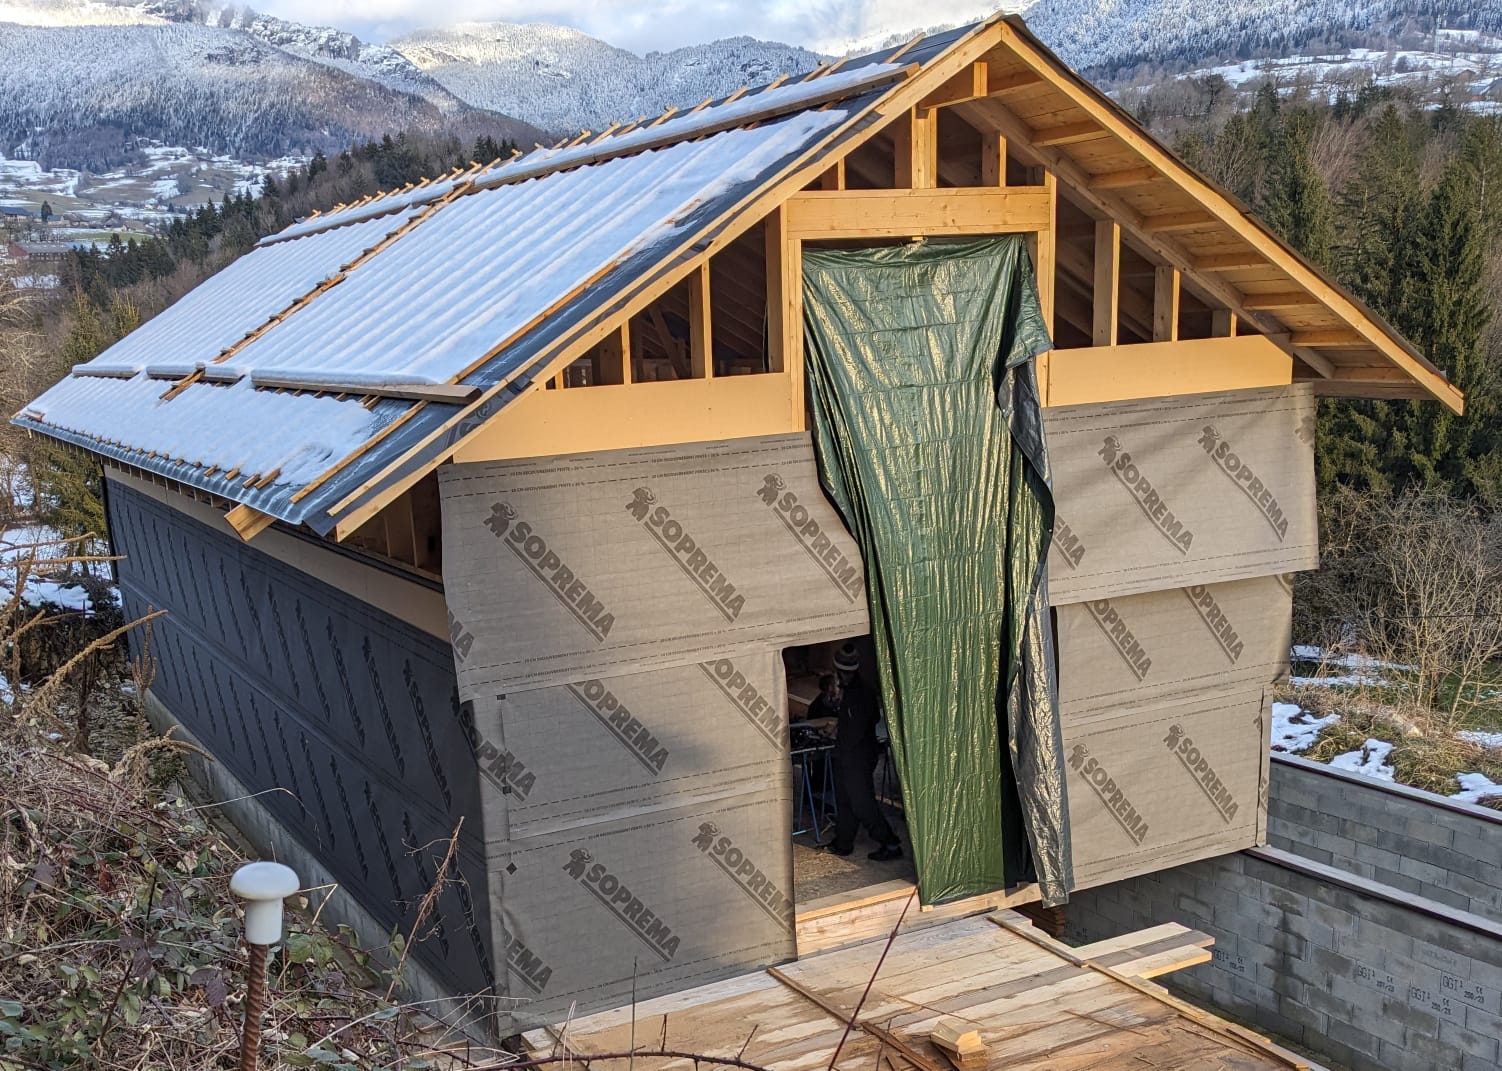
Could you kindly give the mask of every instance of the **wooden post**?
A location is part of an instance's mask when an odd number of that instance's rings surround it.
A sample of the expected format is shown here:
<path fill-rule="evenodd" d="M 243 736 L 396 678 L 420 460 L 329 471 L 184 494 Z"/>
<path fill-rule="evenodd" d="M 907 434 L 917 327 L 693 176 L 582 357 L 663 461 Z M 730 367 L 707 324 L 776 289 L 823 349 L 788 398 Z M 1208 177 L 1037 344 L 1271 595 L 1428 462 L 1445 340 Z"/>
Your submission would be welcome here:
<path fill-rule="evenodd" d="M 1169 266 L 1160 266 L 1155 269 L 1154 323 L 1154 341 L 1177 341 L 1178 329 L 1180 298 L 1180 274 L 1176 268 Z"/>
<path fill-rule="evenodd" d="M 830 168 L 821 175 L 817 185 L 819 189 L 828 191 L 845 189 L 846 179 L 845 159 L 842 157 Z"/>
<path fill-rule="evenodd" d="M 937 187 L 937 109 L 914 108 L 890 126 L 894 140 L 894 184 L 897 189 L 932 189 Z"/>
<path fill-rule="evenodd" d="M 982 141 L 981 174 L 981 185 L 988 187 L 1004 187 L 1007 183 L 1006 167 L 1007 147 L 1007 140 L 1005 136 L 994 131 L 982 131 L 981 136 Z"/>
<path fill-rule="evenodd" d="M 1211 333 L 1213 337 L 1235 337 L 1237 333 L 1237 318 L 1235 313 L 1228 309 L 1214 309 L 1212 313 L 1212 328 Z"/>
<path fill-rule="evenodd" d="M 632 383 L 631 352 L 627 323 L 622 323 L 619 328 L 610 334 L 601 344 L 601 353 L 599 383 L 603 385 L 623 385 Z"/>
<path fill-rule="evenodd" d="M 1094 307 L 1092 345 L 1097 346 L 1115 346 L 1118 342 L 1120 227 L 1114 220 L 1103 220 L 1095 223 L 1094 274 Z"/>
<path fill-rule="evenodd" d="M 692 378 L 712 378 L 714 374 L 712 346 L 711 296 L 710 289 L 709 264 L 706 259 L 689 278 L 690 373 Z"/>
<path fill-rule="evenodd" d="M 1055 308 L 1057 245 L 1057 177 L 1052 170 L 1044 167 L 1041 171 L 1041 184 L 1048 193 L 1050 209 L 1047 228 L 1039 233 L 1037 243 L 1038 295 L 1044 323 L 1051 340 L 1055 334 Z M 1043 405 L 1048 405 L 1050 354 L 1044 353 L 1036 359 L 1036 372 Z"/>
<path fill-rule="evenodd" d="M 788 373 L 791 426 L 798 430 L 805 428 L 801 269 L 801 241 L 788 238 L 785 209 L 781 206 L 768 216 L 764 225 L 767 280 L 769 371 Z"/>

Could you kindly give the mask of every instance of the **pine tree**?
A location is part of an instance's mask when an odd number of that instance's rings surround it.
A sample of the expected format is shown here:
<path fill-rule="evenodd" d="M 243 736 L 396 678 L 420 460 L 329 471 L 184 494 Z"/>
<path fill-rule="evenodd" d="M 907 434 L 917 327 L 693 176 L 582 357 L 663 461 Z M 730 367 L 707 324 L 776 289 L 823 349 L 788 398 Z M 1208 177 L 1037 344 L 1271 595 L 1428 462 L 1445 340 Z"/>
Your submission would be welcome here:
<path fill-rule="evenodd" d="M 1268 224 L 1314 264 L 1327 267 L 1331 261 L 1335 238 L 1332 201 L 1322 178 L 1313 164 L 1312 151 L 1315 120 L 1307 111 L 1290 114 L 1279 127 L 1267 169 L 1261 211 Z"/>
<path fill-rule="evenodd" d="M 1373 309 L 1393 322 L 1402 317 L 1416 217 L 1422 206 L 1418 163 L 1405 123 L 1395 106 L 1388 104 L 1371 128 L 1371 140 L 1360 158 L 1356 173 L 1341 192 L 1340 209 L 1343 225 L 1336 260 L 1342 279 Z"/>

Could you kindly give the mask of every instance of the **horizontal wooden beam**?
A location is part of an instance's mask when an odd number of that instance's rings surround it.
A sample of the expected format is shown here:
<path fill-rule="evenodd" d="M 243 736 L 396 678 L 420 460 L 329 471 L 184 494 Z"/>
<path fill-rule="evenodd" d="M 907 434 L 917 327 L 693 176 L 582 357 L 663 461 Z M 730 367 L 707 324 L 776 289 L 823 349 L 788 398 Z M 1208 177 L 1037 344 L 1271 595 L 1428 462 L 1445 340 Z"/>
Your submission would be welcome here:
<path fill-rule="evenodd" d="M 276 521 L 275 517 L 244 504 L 240 504 L 226 512 L 226 519 L 242 540 L 248 542 Z"/>
<path fill-rule="evenodd" d="M 1141 229 L 1150 234 L 1176 230 L 1195 229 L 1215 222 L 1214 218 L 1207 212 L 1198 209 L 1143 217 Z"/>
<path fill-rule="evenodd" d="M 288 390 L 327 393 L 343 393 L 352 395 L 455 404 L 466 404 L 478 397 L 481 391 L 481 387 L 462 384 L 355 383 L 347 381 L 323 381 L 311 378 L 282 377 L 252 373 L 252 383 L 257 389 Z"/>
<path fill-rule="evenodd" d="M 989 87 L 988 64 L 984 61 L 979 61 L 954 76 L 937 89 L 923 97 L 917 106 L 920 111 L 959 103 L 988 95 Z"/>
<path fill-rule="evenodd" d="M 1150 167 L 1135 167 L 1127 169 L 1094 175 L 1089 181 L 1089 188 L 1093 190 L 1111 190 L 1135 187 L 1155 181 L 1163 177 L 1160 171 Z"/>
<path fill-rule="evenodd" d="M 1044 80 L 1039 74 L 1027 70 L 1002 73 L 993 71 L 988 76 L 987 95 L 998 95 L 1038 85 Z"/>
<path fill-rule="evenodd" d="M 1051 199 L 1047 190 L 1038 186 L 964 189 L 808 191 L 791 197 L 786 205 L 788 236 L 808 241 L 848 238 L 879 238 L 1032 232 L 1048 230 L 1051 223 Z"/>
<path fill-rule="evenodd" d="M 1104 133 L 1098 124 L 1091 120 L 1087 120 L 1050 127 L 1035 128 L 1031 140 L 1035 145 L 1048 146 L 1068 144 L 1100 136 Z"/>
<path fill-rule="evenodd" d="M 1294 332 L 1291 337 L 1292 344 L 1299 346 L 1330 348 L 1371 348 L 1371 342 L 1355 332 L 1347 329 L 1314 329 Z"/>
<path fill-rule="evenodd" d="M 1197 271 L 1206 272 L 1220 272 L 1268 267 L 1267 259 L 1256 252 L 1249 250 L 1243 253 L 1219 254 L 1201 256 L 1194 258 L 1194 266 Z"/>
<path fill-rule="evenodd" d="M 1249 293 L 1244 295 L 1242 303 L 1246 309 L 1257 311 L 1304 307 L 1319 304 L 1312 296 L 1302 291 L 1285 291 L 1287 292 Z"/>

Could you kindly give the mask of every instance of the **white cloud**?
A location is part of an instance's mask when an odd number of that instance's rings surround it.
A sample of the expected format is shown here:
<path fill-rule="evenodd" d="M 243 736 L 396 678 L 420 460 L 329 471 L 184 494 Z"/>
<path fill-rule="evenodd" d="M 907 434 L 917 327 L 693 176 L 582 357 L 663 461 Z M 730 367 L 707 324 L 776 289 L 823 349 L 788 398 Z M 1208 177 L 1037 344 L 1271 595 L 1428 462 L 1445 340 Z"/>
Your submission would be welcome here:
<path fill-rule="evenodd" d="M 449 0 L 438 19 L 429 0 L 249 0 L 256 10 L 305 23 L 335 26 L 379 42 L 412 30 L 465 21 L 543 22 L 569 26 L 635 52 L 664 50 L 730 36 L 746 35 L 839 53 L 853 42 L 980 18 L 1000 6 L 999 0 L 930 0 L 919 6 L 908 0 L 773 0 L 760 4 L 731 0 L 525 0 Z M 1027 6 L 1028 0 L 1012 0 L 1007 7 Z"/>

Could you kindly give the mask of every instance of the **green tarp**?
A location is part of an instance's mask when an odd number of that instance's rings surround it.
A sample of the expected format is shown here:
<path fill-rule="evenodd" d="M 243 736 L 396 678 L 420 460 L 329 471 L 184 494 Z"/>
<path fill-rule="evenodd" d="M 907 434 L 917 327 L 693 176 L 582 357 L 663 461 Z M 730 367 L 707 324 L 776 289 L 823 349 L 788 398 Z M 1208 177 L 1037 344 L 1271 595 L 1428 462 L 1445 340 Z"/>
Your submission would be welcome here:
<path fill-rule="evenodd" d="M 904 800 L 923 903 L 937 903 L 1037 879 L 1047 904 L 1064 900 L 1071 878 L 1053 652 L 1043 569 L 1054 517 L 1033 359 L 1051 345 L 1039 307 L 1032 268 L 1021 236 L 993 240 L 921 243 L 861 250 L 804 250 L 804 289 L 811 410 L 822 482 L 862 547 L 882 698 Z"/>

